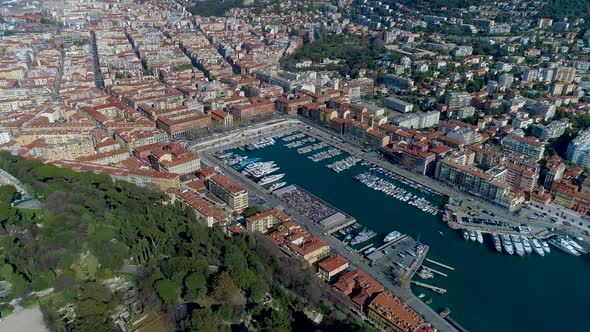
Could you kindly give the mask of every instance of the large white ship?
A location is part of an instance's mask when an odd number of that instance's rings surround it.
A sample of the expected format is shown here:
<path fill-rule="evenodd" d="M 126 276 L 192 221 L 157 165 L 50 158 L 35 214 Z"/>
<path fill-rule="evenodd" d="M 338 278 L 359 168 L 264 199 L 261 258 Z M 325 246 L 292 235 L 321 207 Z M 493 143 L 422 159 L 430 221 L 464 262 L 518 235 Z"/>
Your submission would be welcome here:
<path fill-rule="evenodd" d="M 269 184 L 271 183 L 279 180 L 285 176 L 285 173 L 280 173 L 282 174 L 276 174 L 267 176 L 262 178 L 258 183 L 258 184 L 262 186 L 263 185 Z"/>
<path fill-rule="evenodd" d="M 567 240 L 561 237 L 556 237 L 554 238 L 549 240 L 549 243 L 560 249 L 565 252 L 575 256 L 580 256 L 580 253 L 573 248 Z"/>

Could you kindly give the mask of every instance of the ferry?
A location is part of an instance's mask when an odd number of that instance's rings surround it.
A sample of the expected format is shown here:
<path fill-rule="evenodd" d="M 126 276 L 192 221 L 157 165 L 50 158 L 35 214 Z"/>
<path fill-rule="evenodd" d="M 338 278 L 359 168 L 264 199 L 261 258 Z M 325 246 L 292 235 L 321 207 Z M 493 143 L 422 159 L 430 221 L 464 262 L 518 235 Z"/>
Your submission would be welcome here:
<path fill-rule="evenodd" d="M 500 238 L 496 233 L 491 233 L 492 237 L 496 250 L 501 253 L 502 251 L 502 246 Z"/>
<path fill-rule="evenodd" d="M 520 237 L 525 251 L 527 254 L 531 254 L 533 250 L 530 241 L 529 243 L 529 239 L 521 235 Z"/>
<path fill-rule="evenodd" d="M 472 241 L 476 241 L 477 237 L 476 233 L 473 231 L 469 231 L 470 240 Z"/>
<path fill-rule="evenodd" d="M 546 241 L 540 240 L 539 240 L 541 243 L 543 249 L 545 253 L 550 253 L 550 247 Z"/>
<path fill-rule="evenodd" d="M 365 242 L 374 237 L 377 235 L 374 231 L 365 229 L 366 230 L 361 231 L 351 242 L 351 245 L 354 245 L 359 244 Z"/>
<path fill-rule="evenodd" d="M 483 236 L 481 232 L 482 231 L 477 230 L 479 231 L 476 231 L 477 239 L 477 241 L 481 244 L 483 244 Z"/>
<path fill-rule="evenodd" d="M 520 236 L 516 235 L 510 235 L 510 237 L 513 243 L 516 250 L 516 253 L 520 256 L 524 256 L 525 252 L 523 244 L 521 240 Z"/>
<path fill-rule="evenodd" d="M 384 238 L 384 242 L 386 243 L 394 240 L 397 239 L 403 235 L 400 232 L 396 231 L 392 231 Z"/>
<path fill-rule="evenodd" d="M 549 242 L 551 244 L 565 252 L 575 256 L 580 256 L 580 253 L 573 248 L 569 242 L 562 237 L 558 236 L 557 237 L 550 239 Z"/>
<path fill-rule="evenodd" d="M 264 177 L 257 183 L 262 186 L 263 186 L 279 180 L 283 178 L 285 175 L 285 173 L 280 173 L 282 174 L 277 174 Z"/>
<path fill-rule="evenodd" d="M 510 238 L 508 235 L 503 234 L 502 236 L 501 234 L 501 239 L 502 245 L 504 249 L 508 254 L 513 255 L 514 253 L 514 247 Z"/>
<path fill-rule="evenodd" d="M 532 240 L 531 238 L 532 245 L 534 252 L 542 256 L 546 255 L 545 254 L 545 251 L 544 251 L 541 243 L 538 239 L 534 238 Z"/>
<path fill-rule="evenodd" d="M 463 230 L 463 236 L 465 240 L 469 240 L 470 236 L 469 238 L 469 232 L 467 230 Z"/>
<path fill-rule="evenodd" d="M 278 182 L 280 183 L 276 183 L 271 186 L 268 190 L 271 192 L 276 190 L 279 189 L 287 184 L 287 182 Z"/>

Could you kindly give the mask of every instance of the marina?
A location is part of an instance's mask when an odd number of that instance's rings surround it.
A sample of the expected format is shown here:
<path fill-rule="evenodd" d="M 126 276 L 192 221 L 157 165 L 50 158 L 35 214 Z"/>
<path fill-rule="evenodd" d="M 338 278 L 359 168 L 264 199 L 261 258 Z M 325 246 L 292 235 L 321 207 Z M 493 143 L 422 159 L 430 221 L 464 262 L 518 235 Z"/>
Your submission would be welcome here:
<path fill-rule="evenodd" d="M 578 303 L 578 294 L 590 292 L 586 276 L 590 274 L 590 266 L 586 260 L 568 253 L 547 242 L 546 235 L 530 235 L 533 254 L 526 259 L 507 253 L 503 240 L 509 233 L 519 233 L 498 219 L 469 216 L 469 223 L 460 223 L 453 221 L 452 214 L 443 214 L 443 220 L 450 219 L 449 228 L 441 220 L 441 215 L 424 212 L 404 202 L 367 187 L 353 177 L 368 172 L 429 201 L 432 206 L 440 206 L 440 198 L 436 192 L 395 174 L 363 161 L 344 172 L 337 173 L 324 166 L 328 158 L 315 162 L 310 159 L 314 155 L 334 148 L 342 154 L 348 153 L 334 147 L 329 147 L 303 155 L 279 143 L 262 149 L 245 152 L 245 156 L 267 161 L 273 160 L 285 175 L 281 181 L 297 185 L 327 203 L 338 208 L 351 217 L 348 225 L 332 229 L 334 236 L 343 240 L 349 235 L 348 241 L 365 227 L 378 234 L 371 239 L 352 248 L 387 275 L 392 267 L 406 273 L 420 269 L 420 261 L 409 253 L 415 253 L 416 243 L 412 238 L 420 237 L 428 246 L 428 258 L 458 268 L 452 274 L 440 269 L 448 278 L 435 274 L 433 284 L 448 291 L 445 296 L 412 283 L 415 294 L 425 293 L 424 302 L 437 311 L 447 307 L 453 309 L 453 318 L 470 330 L 487 332 L 532 330 L 531 321 L 535 329 L 544 331 L 573 330 L 585 324 L 583 306 L 563 308 L 554 308 L 555 299 L 564 302 Z M 496 292 L 478 292 L 478 301 L 473 301 L 473 290 L 483 284 L 490 288 L 502 288 L 504 294 L 516 294 L 507 298 L 497 296 Z M 380 250 L 385 236 L 395 230 L 410 235 Z M 480 246 L 475 232 L 475 241 L 465 241 L 462 232 L 465 228 L 481 230 L 484 241 Z M 534 237 L 553 247 L 550 255 L 541 241 L 546 256 L 536 255 L 534 248 Z M 503 254 L 499 254 L 490 233 L 496 233 L 500 239 Z M 497 319 L 481 324 L 482 320 L 492 310 L 497 313 Z M 555 314 L 566 315 L 571 319 L 558 322 L 548 317 Z M 302 135 L 292 140 L 302 139 L 309 135 L 293 133 L 276 140 L 281 141 L 286 137 Z M 515 279 L 506 278 L 506 271 L 521 277 Z M 559 282 L 559 287 L 549 289 L 546 284 Z M 244 154 L 243 150 L 233 149 L 233 153 Z M 338 232 L 350 228 L 346 236 Z M 278 192 L 290 186 L 286 185 L 274 192 Z M 561 271 L 569 271 L 567 277 Z M 513 246 L 510 240 L 506 246 Z"/>

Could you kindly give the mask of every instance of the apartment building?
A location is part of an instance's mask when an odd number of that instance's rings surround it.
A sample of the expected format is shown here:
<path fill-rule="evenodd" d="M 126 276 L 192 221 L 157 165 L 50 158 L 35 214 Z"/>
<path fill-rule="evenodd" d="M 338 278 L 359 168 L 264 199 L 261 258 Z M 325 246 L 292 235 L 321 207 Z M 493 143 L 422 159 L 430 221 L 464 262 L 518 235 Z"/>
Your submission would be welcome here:
<path fill-rule="evenodd" d="M 501 146 L 506 149 L 519 153 L 526 155 L 535 160 L 539 160 L 543 158 L 544 153 L 545 149 L 545 144 L 534 137 L 521 137 L 517 135 L 513 134 L 507 134 L 501 141 Z"/>
<path fill-rule="evenodd" d="M 259 213 L 247 218 L 246 221 L 247 231 L 251 232 L 255 232 L 266 233 L 270 229 L 275 226 L 290 220 L 290 217 L 284 212 L 273 208 Z"/>
<path fill-rule="evenodd" d="M 349 265 L 347 259 L 337 253 L 336 255 L 330 257 L 325 259 L 318 263 L 318 274 L 320 278 L 329 282 L 336 276 L 347 269 Z"/>
<path fill-rule="evenodd" d="M 220 174 L 216 174 L 208 180 L 209 191 L 222 200 L 235 212 L 240 212 L 244 210 L 248 207 L 248 192 L 236 183 L 224 175 Z"/>
<path fill-rule="evenodd" d="M 409 305 L 396 296 L 389 292 L 380 292 L 369 304 L 367 310 L 367 319 L 376 327 L 382 331 L 408 331 L 425 332 L 434 331 L 434 329 Z"/>
<path fill-rule="evenodd" d="M 519 204 L 523 201 L 522 196 L 515 195 L 509 190 L 510 186 L 505 181 L 506 168 L 500 167 L 494 167 L 485 172 L 471 166 L 459 164 L 449 159 L 443 159 L 438 161 L 435 173 L 435 177 L 439 180 L 445 182 L 455 188 L 468 193 L 474 195 L 510 210 L 514 209 Z"/>

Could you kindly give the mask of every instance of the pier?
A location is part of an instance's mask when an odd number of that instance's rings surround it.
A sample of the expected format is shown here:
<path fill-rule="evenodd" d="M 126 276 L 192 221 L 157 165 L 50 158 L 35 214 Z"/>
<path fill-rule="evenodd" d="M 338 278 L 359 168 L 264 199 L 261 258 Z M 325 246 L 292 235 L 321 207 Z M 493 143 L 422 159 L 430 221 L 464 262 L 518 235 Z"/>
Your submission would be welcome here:
<path fill-rule="evenodd" d="M 421 282 L 413 281 L 412 279 L 411 283 L 415 284 L 415 285 L 423 287 L 431 290 L 436 292 L 440 294 L 444 294 L 448 291 L 446 289 L 442 288 L 441 288 L 427 284 Z"/>
<path fill-rule="evenodd" d="M 450 315 L 446 317 L 445 316 L 445 321 L 446 320 L 454 327 L 459 331 L 462 332 L 468 332 L 468 330 L 460 325 L 460 324 L 450 317 Z"/>
<path fill-rule="evenodd" d="M 429 271 L 442 276 L 447 277 L 448 275 L 444 273 L 429 267 L 423 265 L 422 268 L 423 268 Z"/>
<path fill-rule="evenodd" d="M 444 264 L 433 260 L 428 258 L 425 258 L 426 261 L 433 264 L 440 266 L 449 270 L 454 270 L 454 268 L 450 266 Z"/>
<path fill-rule="evenodd" d="M 363 251 L 368 249 L 374 245 L 372 243 L 363 247 L 358 250 L 357 251 L 357 252 L 362 253 Z"/>

